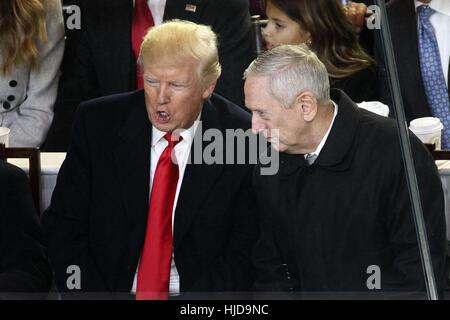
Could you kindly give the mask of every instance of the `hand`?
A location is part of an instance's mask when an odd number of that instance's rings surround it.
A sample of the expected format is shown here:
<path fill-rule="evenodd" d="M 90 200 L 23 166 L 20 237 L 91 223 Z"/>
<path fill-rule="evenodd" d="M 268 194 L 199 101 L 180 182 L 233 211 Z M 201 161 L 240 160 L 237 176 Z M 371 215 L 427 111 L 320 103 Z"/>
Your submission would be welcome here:
<path fill-rule="evenodd" d="M 350 20 L 355 26 L 358 33 L 362 31 L 364 26 L 365 18 L 370 17 L 374 12 L 368 9 L 366 5 L 363 3 L 351 2 L 346 6 L 344 6 L 344 10 L 347 16 Z"/>

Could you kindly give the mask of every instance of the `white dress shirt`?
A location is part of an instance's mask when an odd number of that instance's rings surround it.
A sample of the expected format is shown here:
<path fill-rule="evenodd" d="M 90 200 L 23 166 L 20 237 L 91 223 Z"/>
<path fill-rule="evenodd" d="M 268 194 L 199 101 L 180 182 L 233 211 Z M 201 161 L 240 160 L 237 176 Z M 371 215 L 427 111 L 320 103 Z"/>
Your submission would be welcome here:
<path fill-rule="evenodd" d="M 148 7 L 149 7 L 153 17 L 154 23 L 155 27 L 156 26 L 162 23 L 166 1 L 167 0 L 148 0 Z M 135 1 L 133 0 L 133 7 L 134 5 Z"/>
<path fill-rule="evenodd" d="M 434 29 L 436 39 L 438 43 L 443 71 L 445 78 L 446 83 L 448 88 L 448 75 L 450 56 L 450 38 L 449 34 L 450 30 L 450 0 L 433 0 L 427 4 L 431 8 L 436 11 L 430 18 L 430 22 Z M 416 14 L 417 12 L 417 7 L 426 4 L 419 1 L 415 0 Z"/>
<path fill-rule="evenodd" d="M 338 106 L 333 100 L 332 102 L 334 106 L 334 112 L 332 121 L 326 133 L 319 144 L 314 152 L 310 153 L 304 155 L 304 156 L 306 160 L 308 156 L 312 156 L 316 159 L 320 153 L 325 143 L 333 125 L 335 119 L 337 115 L 338 110 Z M 314 163 L 315 160 L 311 163 L 310 164 Z"/>
<path fill-rule="evenodd" d="M 182 140 L 176 144 L 174 148 L 175 156 L 178 162 L 179 174 L 179 178 L 175 195 L 172 213 L 172 232 L 174 224 L 176 207 L 186 167 L 189 157 L 190 151 L 194 136 L 198 126 L 201 113 L 191 127 L 181 132 L 176 132 L 181 135 Z M 165 132 L 160 131 L 153 126 L 152 131 L 151 162 L 150 160 L 150 195 L 152 189 L 153 181 L 158 161 L 165 148 L 168 146 L 168 141 L 164 138 Z M 172 252 L 172 257 L 170 277 L 169 288 L 169 295 L 179 295 L 180 291 L 179 280 L 179 276 L 175 264 L 174 256 Z M 131 291 L 132 293 L 136 293 L 137 283 L 137 275 L 139 268 L 139 264 L 138 264 Z"/>

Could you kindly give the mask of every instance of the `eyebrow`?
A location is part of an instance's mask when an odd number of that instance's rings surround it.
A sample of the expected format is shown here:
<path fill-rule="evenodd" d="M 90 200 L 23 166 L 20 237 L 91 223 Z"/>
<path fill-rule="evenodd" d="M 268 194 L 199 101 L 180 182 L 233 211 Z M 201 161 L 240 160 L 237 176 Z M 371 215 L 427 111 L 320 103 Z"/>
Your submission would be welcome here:
<path fill-rule="evenodd" d="M 277 18 L 272 17 L 271 19 L 270 17 L 268 18 L 273 20 L 273 21 L 281 23 L 286 23 L 286 20 L 284 20 Z"/>
<path fill-rule="evenodd" d="M 253 110 L 249 108 L 249 109 L 251 112 L 260 113 L 258 114 L 266 113 L 266 111 L 262 109 L 258 108 L 257 109 L 253 109 Z"/>
<path fill-rule="evenodd" d="M 149 75 L 143 75 L 144 80 L 156 80 L 157 82 L 158 78 L 157 80 L 156 78 Z"/>

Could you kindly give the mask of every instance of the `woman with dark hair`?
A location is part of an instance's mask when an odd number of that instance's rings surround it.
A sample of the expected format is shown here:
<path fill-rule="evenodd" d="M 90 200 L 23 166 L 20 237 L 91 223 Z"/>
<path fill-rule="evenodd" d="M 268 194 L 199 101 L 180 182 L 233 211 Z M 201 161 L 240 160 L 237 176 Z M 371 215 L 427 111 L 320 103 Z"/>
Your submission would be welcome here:
<path fill-rule="evenodd" d="M 263 32 L 268 49 L 281 44 L 295 44 L 306 43 L 318 56 L 325 65 L 328 71 L 331 87 L 342 89 L 356 102 L 379 100 L 377 73 L 374 60 L 362 49 L 358 41 L 357 30 L 347 17 L 344 8 L 339 0 L 266 0 L 266 14 L 269 20 Z"/>
<path fill-rule="evenodd" d="M 53 106 L 56 99 L 59 75 L 59 68 L 64 49 L 64 25 L 60 0 L 0 0 L 0 126 L 9 127 L 11 131 L 10 146 L 15 147 L 23 147 L 40 146 L 44 140 L 53 118 Z"/>

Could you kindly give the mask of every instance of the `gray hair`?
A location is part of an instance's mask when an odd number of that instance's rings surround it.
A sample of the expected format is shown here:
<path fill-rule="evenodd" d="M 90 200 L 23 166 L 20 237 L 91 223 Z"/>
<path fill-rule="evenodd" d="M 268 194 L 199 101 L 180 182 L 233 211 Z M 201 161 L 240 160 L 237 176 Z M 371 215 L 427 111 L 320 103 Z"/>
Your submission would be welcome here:
<path fill-rule="evenodd" d="M 256 76 L 269 76 L 269 89 L 272 96 L 276 99 L 286 108 L 292 107 L 297 96 L 304 92 L 309 91 L 313 93 L 318 101 L 319 105 L 325 104 L 330 98 L 330 87 L 327 69 L 319 59 L 304 43 L 300 45 L 281 45 L 274 48 L 263 53 L 251 63 L 244 73 L 244 80 Z"/>

